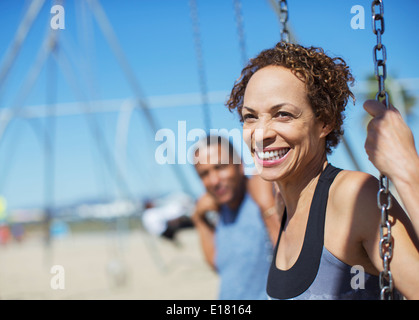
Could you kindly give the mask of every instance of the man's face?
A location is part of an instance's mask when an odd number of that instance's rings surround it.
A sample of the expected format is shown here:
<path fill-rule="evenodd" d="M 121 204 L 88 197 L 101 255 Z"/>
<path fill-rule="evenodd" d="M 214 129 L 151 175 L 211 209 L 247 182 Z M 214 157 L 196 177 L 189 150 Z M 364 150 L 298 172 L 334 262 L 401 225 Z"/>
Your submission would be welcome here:
<path fill-rule="evenodd" d="M 195 167 L 208 193 L 213 196 L 219 205 L 227 205 L 235 201 L 240 193 L 242 186 L 244 175 L 242 167 L 240 164 L 232 164 L 232 156 L 228 154 L 228 149 L 222 152 L 222 146 L 215 144 L 203 147 L 197 150 L 196 157 L 196 163 Z"/>

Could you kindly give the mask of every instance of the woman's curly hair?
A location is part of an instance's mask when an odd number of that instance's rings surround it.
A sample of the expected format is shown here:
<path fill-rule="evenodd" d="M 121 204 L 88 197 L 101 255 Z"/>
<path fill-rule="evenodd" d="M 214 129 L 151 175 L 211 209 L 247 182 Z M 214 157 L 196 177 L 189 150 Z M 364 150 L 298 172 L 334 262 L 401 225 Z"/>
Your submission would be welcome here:
<path fill-rule="evenodd" d="M 331 153 L 333 147 L 336 147 L 340 140 L 343 132 L 344 111 L 350 96 L 354 102 L 355 98 L 349 87 L 348 83 L 353 84 L 354 79 L 349 68 L 343 59 L 338 57 L 332 58 L 325 54 L 323 48 L 313 47 L 304 47 L 300 45 L 280 42 L 273 48 L 262 51 L 258 56 L 250 60 L 249 64 L 243 69 L 240 78 L 236 81 L 226 104 L 230 111 L 237 109 L 241 121 L 243 121 L 241 113 L 243 105 L 244 93 L 250 78 L 257 71 L 267 66 L 273 65 L 280 66 L 290 69 L 297 77 L 305 83 L 309 101 L 318 120 L 322 121 L 333 128 L 326 138 L 326 152 Z"/>

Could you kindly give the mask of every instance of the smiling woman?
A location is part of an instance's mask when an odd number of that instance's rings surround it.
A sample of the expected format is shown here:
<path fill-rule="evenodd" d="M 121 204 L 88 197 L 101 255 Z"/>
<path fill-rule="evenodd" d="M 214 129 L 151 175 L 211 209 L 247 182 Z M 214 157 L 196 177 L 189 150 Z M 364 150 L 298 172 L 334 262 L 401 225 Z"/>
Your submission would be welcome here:
<path fill-rule="evenodd" d="M 380 234 L 378 229 L 380 213 L 376 206 L 377 180 L 371 175 L 361 172 L 338 169 L 330 164 L 327 157 L 342 138 L 343 113 L 350 97 L 354 98 L 348 84 L 354 80 L 349 69 L 343 59 L 328 57 L 321 48 L 307 47 L 281 42 L 271 49 L 264 50 L 243 69 L 241 77 L 234 86 L 227 105 L 230 110 L 237 110 L 243 122 L 243 138 L 248 146 L 261 177 L 266 180 L 275 182 L 277 189 L 285 204 L 285 210 L 268 279 L 267 290 L 269 297 L 276 299 L 378 299 L 380 294 L 378 273 L 383 269 L 379 250 Z M 393 197 L 390 213 L 392 220 L 392 233 L 398 244 L 393 249 L 392 272 L 396 288 L 394 297 L 399 297 L 399 291 L 407 298 L 418 299 L 419 281 L 414 272 L 419 268 L 419 242 L 412 230 L 412 223 Z M 365 273 L 362 285 L 353 286 L 353 267 Z"/>
<path fill-rule="evenodd" d="M 268 66 L 281 66 L 287 69 L 301 81 L 301 84 L 307 88 L 307 92 L 304 98 L 308 100 L 319 120 L 333 125 L 333 129 L 327 138 L 327 150 L 329 154 L 332 148 L 338 144 L 343 133 L 342 126 L 344 117 L 343 112 L 347 103 L 350 98 L 355 99 L 353 94 L 349 88 L 349 84 L 353 83 L 354 79 L 346 63 L 339 57 L 332 58 L 326 55 L 323 49 L 314 47 L 308 48 L 296 45 L 281 42 L 273 49 L 263 51 L 245 67 L 239 80 L 235 85 L 232 91 L 230 98 L 227 103 L 227 107 L 231 110 L 236 109 L 243 120 L 242 108 L 243 106 L 244 92 L 250 79 L 256 71 Z"/>

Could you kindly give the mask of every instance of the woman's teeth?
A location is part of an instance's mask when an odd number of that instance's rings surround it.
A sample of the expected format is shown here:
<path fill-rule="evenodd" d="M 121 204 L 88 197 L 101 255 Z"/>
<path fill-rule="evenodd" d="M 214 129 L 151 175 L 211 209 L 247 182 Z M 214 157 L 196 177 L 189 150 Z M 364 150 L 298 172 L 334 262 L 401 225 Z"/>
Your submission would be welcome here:
<path fill-rule="evenodd" d="M 271 151 L 261 152 L 257 152 L 257 156 L 262 160 L 270 161 L 271 160 L 278 160 L 284 156 L 289 150 L 288 147 L 287 149 L 283 149 Z"/>

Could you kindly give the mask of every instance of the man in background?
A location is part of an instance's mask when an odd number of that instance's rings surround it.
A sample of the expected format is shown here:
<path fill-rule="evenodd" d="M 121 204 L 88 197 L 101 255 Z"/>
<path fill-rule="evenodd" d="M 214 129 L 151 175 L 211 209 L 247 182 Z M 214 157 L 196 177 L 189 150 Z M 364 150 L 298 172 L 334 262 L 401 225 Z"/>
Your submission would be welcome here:
<path fill-rule="evenodd" d="M 253 176 L 249 179 L 245 176 L 241 158 L 228 140 L 220 136 L 209 136 L 197 142 L 194 155 L 195 169 L 207 191 L 198 199 L 192 219 L 199 234 L 204 256 L 209 265 L 220 275 L 219 299 L 246 300 L 253 300 L 266 299 L 266 281 L 272 257 L 273 245 L 273 238 L 268 234 L 268 229 L 273 230 L 273 234 L 277 234 L 279 227 L 279 219 L 278 210 L 275 206 L 275 198 L 272 184 L 263 180 L 257 176 Z M 216 212 L 216 223 L 211 223 L 208 218 L 208 212 Z"/>

